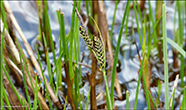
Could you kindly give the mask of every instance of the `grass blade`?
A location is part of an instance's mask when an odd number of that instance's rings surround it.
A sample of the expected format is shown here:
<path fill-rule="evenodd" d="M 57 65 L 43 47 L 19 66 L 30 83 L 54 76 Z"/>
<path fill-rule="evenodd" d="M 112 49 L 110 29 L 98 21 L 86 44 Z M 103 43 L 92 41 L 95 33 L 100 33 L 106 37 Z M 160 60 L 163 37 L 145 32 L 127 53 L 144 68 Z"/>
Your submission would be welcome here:
<path fill-rule="evenodd" d="M 50 40 L 49 40 L 51 44 L 50 43 L 53 55 L 54 63 L 55 65 L 56 62 L 55 48 L 54 46 L 52 34 L 51 29 L 49 17 L 48 13 L 48 9 L 47 5 L 48 7 L 47 2 L 48 1 L 44 1 L 45 8 L 44 9 L 44 22 L 45 20 L 44 25 L 47 25 L 45 26 L 44 27 L 44 28 L 46 32 L 45 35 L 46 33 L 45 38 L 46 36 L 46 41 L 48 41 L 47 37 L 48 38 L 49 35 Z M 47 45 L 49 45 L 48 43 Z"/>
<path fill-rule="evenodd" d="M 26 82 L 26 78 L 23 66 L 21 55 L 19 54 L 21 65 L 23 76 L 23 81 L 25 89 L 27 100 L 28 100 L 29 108 L 31 108 L 31 105 L 29 96 Z"/>
<path fill-rule="evenodd" d="M 76 16 L 75 29 L 74 45 L 74 60 L 76 61 L 75 65 L 77 65 L 78 60 L 78 56 L 80 56 L 80 51 L 78 54 L 77 49 L 78 51 L 77 43 L 79 46 L 78 38 L 79 40 L 79 27 L 78 29 L 79 25 L 79 21 L 78 16 Z M 80 104 L 81 100 L 80 96 L 79 83 L 79 77 L 80 77 L 80 79 L 82 75 L 80 74 L 82 73 L 78 74 L 78 72 L 81 71 L 80 69 L 79 71 L 79 69 L 75 67 L 75 95 L 79 97 L 78 98 L 80 110 L 82 110 L 81 103 Z M 77 8 L 77 10 L 80 10 L 80 7 L 81 1 L 78 1 Z M 79 76 L 78 78 L 78 76 L 79 74 Z"/>
<path fill-rule="evenodd" d="M 75 14 L 76 1 L 74 1 L 73 10 L 72 9 L 73 13 L 72 11 L 71 24 L 70 37 L 69 53 L 69 72 L 70 80 L 72 80 L 73 75 L 74 77 L 73 68 L 72 69 L 73 65 L 71 64 L 73 64 L 72 60 L 74 59 L 72 59 L 73 53 L 73 42 L 74 32 L 74 28 Z"/>
<path fill-rule="evenodd" d="M 151 97 L 151 93 L 147 90 L 148 94 L 149 95 L 151 100 L 152 100 L 153 106 L 154 104 L 155 109 L 157 109 L 157 108 L 152 96 Z"/>
<path fill-rule="evenodd" d="M 182 54 L 185 58 L 186 56 L 186 51 L 185 53 L 184 49 L 182 49 L 179 45 L 169 38 L 167 38 L 167 42 L 172 45 L 175 49 L 181 53 L 181 56 Z"/>
<path fill-rule="evenodd" d="M 162 15 L 163 15 L 162 19 L 163 27 L 162 25 L 163 29 L 162 28 L 163 36 L 163 50 L 164 64 L 164 74 L 165 88 L 165 109 L 169 109 L 169 87 L 168 82 L 169 84 L 168 80 L 169 76 L 168 78 L 168 68 L 167 53 L 167 36 L 166 21 L 166 7 L 165 9 L 166 4 L 165 2 L 162 6 Z"/>
<path fill-rule="evenodd" d="M 16 90 L 16 89 L 13 84 L 9 76 L 9 75 L 6 70 L 4 66 L 2 66 L 4 72 L 13 90 L 19 101 L 22 106 L 23 104 L 23 103 L 17 91 Z"/>
<path fill-rule="evenodd" d="M 6 20 L 6 15 L 3 10 L 3 19 L 5 23 L 4 24 L 4 27 L 3 27 L 2 26 L 0 31 L 3 33 L 1 34 L 0 32 L 1 35 L 0 34 L 1 40 L 0 44 L 1 42 L 0 47 L 0 107 L 1 105 L 0 109 L 4 109 L 3 106 L 3 78 L 2 73 L 3 75 L 2 71 L 3 72 L 2 68 L 3 66 L 3 52 L 4 40 L 4 36 L 5 32 L 6 22 L 5 22 Z M 0 2 L 1 8 L 2 10 L 3 8 L 3 2 Z M 2 30 L 3 29 L 3 32 Z"/>
<path fill-rule="evenodd" d="M 73 84 L 76 82 L 71 79 L 74 77 L 74 73 L 73 68 L 74 70 L 73 66 L 74 68 L 73 63 L 73 46 L 74 32 L 75 32 L 74 29 L 75 25 L 74 27 L 75 23 L 75 14 L 76 0 L 74 2 L 72 13 L 71 22 L 70 38 L 69 53 L 69 66 L 68 64 L 69 72 L 69 76 L 71 81 L 73 81 Z M 76 109 L 78 109 L 77 101 L 77 97 L 74 93 L 74 91 L 72 88 L 73 93 L 72 91 L 72 98 Z"/>
<path fill-rule="evenodd" d="M 0 54 L 0 105 L 2 108 L 0 109 L 3 109 L 3 78 L 2 73 L 3 69 L 2 71 L 3 63 L 3 49 L 4 41 L 4 37 L 5 25 L 3 28 L 3 33 L 1 37 L 1 41 Z"/>
<path fill-rule="evenodd" d="M 126 16 L 127 10 L 129 10 L 130 6 L 129 8 L 130 1 L 127 1 L 127 4 L 125 9 L 126 9 L 124 12 L 124 13 L 121 25 L 119 35 L 116 49 L 115 54 L 113 66 L 112 72 L 111 87 L 111 103 L 113 104 L 114 89 L 115 78 L 116 66 L 118 60 L 118 56 L 119 52 L 121 39 L 124 25 L 125 20 Z"/>
<path fill-rule="evenodd" d="M 119 2 L 119 0 L 115 1 L 115 6 L 114 13 L 112 21 L 112 27 L 111 25 L 110 36 L 112 42 L 113 40 L 113 39 L 112 35 L 115 22 L 115 18 L 116 14 L 117 6 Z"/>
<path fill-rule="evenodd" d="M 44 33 L 43 34 L 44 44 L 46 49 L 45 53 L 46 57 L 47 66 L 49 81 L 50 79 L 50 84 L 53 90 L 54 90 L 53 77 L 51 67 L 49 56 L 49 53 L 47 48 L 47 44 Z"/>
<path fill-rule="evenodd" d="M 180 44 L 179 44 L 182 48 L 183 46 L 183 41 L 185 40 L 183 40 L 184 26 L 184 17 L 182 16 L 181 18 L 181 14 L 183 15 L 185 15 L 181 13 L 183 12 L 184 8 L 185 7 L 181 7 L 181 5 L 182 1 L 177 1 L 178 11 L 178 18 L 179 22 L 178 20 L 179 26 L 179 35 L 178 39 L 180 40 L 178 40 Z M 184 59 L 182 55 L 181 56 L 180 58 L 181 62 L 180 70 L 181 84 L 182 89 L 184 86 Z M 181 9 L 182 8 L 183 8 L 183 10 Z"/>
<path fill-rule="evenodd" d="M 184 88 L 183 100 L 182 101 L 181 109 L 185 110 L 186 108 L 186 85 Z"/>
<path fill-rule="evenodd" d="M 161 94 L 162 81 L 158 80 L 158 90 L 157 97 L 156 104 L 159 105 L 160 101 L 159 99 L 161 98 L 159 98 Z"/>
<path fill-rule="evenodd" d="M 42 80 L 45 82 L 43 82 L 46 89 L 46 95 L 48 98 L 49 104 L 51 108 L 52 106 L 49 94 L 48 89 L 46 83 L 45 78 Z M 38 58 L 38 62 L 41 69 L 41 70 L 43 70 L 41 65 L 41 61 L 39 55 L 39 53 L 37 45 L 36 46 L 37 54 Z M 41 71 L 42 73 L 42 77 L 44 77 L 44 74 L 43 71 Z"/>
<path fill-rule="evenodd" d="M 141 80 L 141 75 L 143 67 L 144 66 L 141 66 L 138 79 L 137 87 L 136 91 L 136 95 L 135 100 L 134 109 L 138 109 L 137 108 L 138 94 L 139 92 L 138 93 L 139 89 L 139 87 Z M 144 59 L 144 57 L 141 64 L 143 65 Z"/>
<path fill-rule="evenodd" d="M 90 85 L 89 90 L 87 98 L 86 106 L 86 110 L 88 110 L 88 106 L 90 95 L 91 86 Z"/>
<path fill-rule="evenodd" d="M 151 109 L 150 102 L 149 98 L 148 91 L 145 78 L 145 74 L 143 69 L 143 65 L 141 65 L 142 67 L 142 71 L 143 83 L 146 97 L 146 101 L 148 109 L 150 110 Z M 145 61 L 146 54 L 144 54 L 144 59 Z"/>
<path fill-rule="evenodd" d="M 126 94 L 126 110 L 129 110 L 129 91 L 127 89 Z"/>
<path fill-rule="evenodd" d="M 7 107 L 8 110 L 12 110 L 10 103 L 8 98 L 4 87 L 3 88 L 3 93 L 4 97 Z"/>
<path fill-rule="evenodd" d="M 63 110 L 66 110 L 67 99 L 67 95 L 66 98 L 64 108 Z"/>
<path fill-rule="evenodd" d="M 142 44 L 142 39 L 140 30 L 139 25 L 137 14 L 137 13 L 134 1 L 133 2 L 133 6 L 135 14 L 136 19 L 137 29 L 140 41 L 141 46 Z"/>

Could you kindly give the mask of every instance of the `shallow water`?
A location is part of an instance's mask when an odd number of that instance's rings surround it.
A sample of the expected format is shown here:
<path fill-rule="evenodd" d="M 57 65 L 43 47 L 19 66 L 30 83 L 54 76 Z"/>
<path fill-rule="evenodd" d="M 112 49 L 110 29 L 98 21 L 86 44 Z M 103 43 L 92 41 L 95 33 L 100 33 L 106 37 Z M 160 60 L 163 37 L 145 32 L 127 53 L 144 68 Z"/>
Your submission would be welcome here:
<path fill-rule="evenodd" d="M 130 41 L 131 37 L 129 36 L 123 35 L 121 42 L 121 47 L 119 57 L 121 63 L 120 67 L 121 71 L 118 74 L 119 80 L 121 85 L 124 85 L 128 88 L 122 88 L 123 93 L 125 94 L 125 89 L 129 90 L 130 97 L 129 98 L 130 104 L 130 108 L 134 106 L 135 95 L 138 77 L 138 73 L 136 72 L 140 69 L 136 48 L 136 46 Z M 28 41 L 31 45 L 32 49 L 35 51 L 36 36 L 38 35 L 38 24 L 37 9 L 35 5 L 34 1 L 9 1 L 10 5 L 15 16 L 22 30 Z M 65 28 L 66 34 L 69 32 L 70 28 L 72 8 L 71 1 L 48 1 L 49 8 L 48 13 L 49 11 L 49 18 L 54 41 L 56 42 L 56 55 L 60 54 L 59 53 L 59 44 L 58 40 L 59 30 L 59 26 L 56 11 L 57 10 L 61 9 L 64 14 L 65 20 Z M 173 32 L 174 22 L 174 9 L 175 3 L 171 4 L 167 1 L 166 9 L 168 13 L 167 16 L 167 36 L 173 40 L 174 35 Z M 116 18 L 115 23 L 117 24 L 114 28 L 113 41 L 113 45 L 115 49 L 116 43 L 124 11 L 124 6 L 126 2 L 122 1 L 118 4 L 118 8 L 116 14 Z M 107 12 L 107 17 L 109 28 L 111 28 L 112 20 L 114 11 L 115 3 L 111 1 L 105 1 L 105 4 Z M 81 54 L 85 54 L 84 64 L 85 63 L 90 65 L 92 61 L 88 59 L 89 51 L 85 45 L 85 44 L 81 37 L 80 41 L 81 47 Z M 143 94 L 143 90 L 140 88 L 138 99 L 138 109 L 146 108 L 146 101 Z M 131 9 L 129 19 L 129 24 L 128 22 L 129 27 L 137 28 L 136 22 L 133 10 Z M 120 108 L 125 108 L 126 100 L 120 101 L 116 100 L 115 104 Z M 172 46 L 168 45 L 168 51 L 169 63 L 173 63 L 172 56 L 171 47 Z M 89 86 L 87 81 L 82 89 L 80 90 L 84 91 L 84 95 L 87 96 L 88 94 L 88 88 Z M 91 70 L 82 66 L 82 75 L 86 78 L 86 72 Z M 163 80 L 164 76 L 163 76 L 158 72 L 157 68 L 153 68 L 154 73 Z M 162 89 L 161 93 L 160 100 L 164 101 L 164 84 L 162 84 Z M 139 49 L 141 50 L 138 34 L 135 32 L 135 36 Z M 151 88 L 153 95 L 156 95 L 157 88 L 153 87 L 155 88 Z M 151 7 L 155 13 L 155 2 L 151 2 Z M 21 43 L 22 47 L 24 47 L 23 43 L 17 32 L 16 32 L 18 39 Z M 53 57 L 51 52 L 50 57 L 51 62 L 53 62 Z M 176 90 L 175 96 L 178 96 L 180 91 Z M 147 9 L 148 14 L 148 2 L 146 2 L 145 6 Z M 42 65 L 45 69 L 47 67 L 43 62 Z M 129 81 L 133 80 L 133 79 L 137 80 L 132 82 L 128 83 Z M 85 8 L 86 7 L 82 7 L 82 8 L 86 14 Z M 45 75 L 48 76 L 47 71 L 45 71 Z M 154 51 L 155 56 L 158 54 Z M 101 92 L 101 91 L 98 87 L 98 91 Z M 169 96 L 171 96 L 171 90 Z M 131 25 L 133 21 L 133 26 Z M 172 83 L 169 84 L 172 85 Z M 179 99 L 182 100 L 182 98 Z M 28 54 L 27 55 L 29 58 Z"/>

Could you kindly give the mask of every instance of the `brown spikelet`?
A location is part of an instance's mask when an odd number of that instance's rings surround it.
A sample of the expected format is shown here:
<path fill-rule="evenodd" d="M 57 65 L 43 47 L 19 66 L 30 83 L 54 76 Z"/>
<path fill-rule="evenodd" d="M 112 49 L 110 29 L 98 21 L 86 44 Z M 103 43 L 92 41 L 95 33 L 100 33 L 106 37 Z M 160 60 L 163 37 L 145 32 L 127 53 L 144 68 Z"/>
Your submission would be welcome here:
<path fill-rule="evenodd" d="M 103 45 L 103 44 L 100 39 L 95 36 L 94 36 L 93 40 L 94 40 L 94 45 L 93 47 L 93 42 L 89 37 L 87 33 L 86 32 L 83 27 L 79 26 L 80 33 L 86 44 L 93 52 L 95 55 L 102 69 L 105 69 L 105 62 L 106 64 L 105 59 L 105 51 Z"/>
<path fill-rule="evenodd" d="M 81 26 L 79 26 L 79 30 L 81 35 L 85 42 L 87 46 L 91 49 L 93 48 L 93 43 L 85 31 Z"/>
<path fill-rule="evenodd" d="M 94 52 L 97 57 L 98 61 L 100 64 L 103 70 L 105 67 L 105 52 L 103 51 L 105 51 L 103 47 L 103 45 L 100 39 L 95 36 L 94 37 L 94 41 L 95 43 L 93 49 Z"/>

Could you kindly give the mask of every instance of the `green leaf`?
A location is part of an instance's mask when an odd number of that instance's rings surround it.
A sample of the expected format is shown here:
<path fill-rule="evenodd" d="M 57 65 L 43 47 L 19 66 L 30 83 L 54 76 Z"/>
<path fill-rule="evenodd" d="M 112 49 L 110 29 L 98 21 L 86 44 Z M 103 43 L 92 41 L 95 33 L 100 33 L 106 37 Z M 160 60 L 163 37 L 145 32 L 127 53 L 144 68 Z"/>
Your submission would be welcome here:
<path fill-rule="evenodd" d="M 167 41 L 170 45 L 171 43 L 171 47 L 172 46 L 178 51 L 185 57 L 186 57 L 186 52 L 177 44 L 172 40 L 169 38 L 167 38 Z"/>

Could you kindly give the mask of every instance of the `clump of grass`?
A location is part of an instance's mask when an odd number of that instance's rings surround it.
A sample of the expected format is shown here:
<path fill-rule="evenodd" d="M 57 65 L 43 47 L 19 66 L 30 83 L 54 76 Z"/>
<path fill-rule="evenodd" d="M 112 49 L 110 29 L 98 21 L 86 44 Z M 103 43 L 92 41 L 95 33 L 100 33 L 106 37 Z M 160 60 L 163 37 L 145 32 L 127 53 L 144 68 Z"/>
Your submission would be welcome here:
<path fill-rule="evenodd" d="M 113 108 L 111 102 L 109 91 L 107 81 L 105 70 L 106 59 L 104 58 L 106 57 L 105 54 L 105 50 L 101 34 L 100 35 L 101 40 L 95 36 L 94 37 L 93 39 L 95 44 L 93 47 L 93 40 L 92 42 L 88 35 L 85 29 L 85 27 L 82 28 L 81 26 L 79 27 L 80 33 L 82 36 L 84 40 L 87 45 L 92 51 L 96 57 L 102 69 L 103 74 L 106 86 L 106 96 L 108 100 L 107 101 L 108 105 L 107 106 L 108 109 L 112 109 Z M 97 24 L 95 24 L 97 28 L 99 27 L 97 25 Z M 93 19 L 94 23 L 96 22 Z M 99 29 L 98 28 L 99 33 L 100 33 Z"/>
<path fill-rule="evenodd" d="M 113 68 L 112 67 L 111 87 L 109 91 L 108 78 L 105 71 L 106 65 L 106 48 L 101 35 L 99 28 L 93 19 L 89 20 L 89 27 L 94 25 L 97 29 L 100 36 L 93 36 L 89 33 L 93 30 L 88 29 L 87 31 L 80 19 L 78 14 L 76 15 L 74 11 L 80 11 L 81 2 L 79 0 L 78 2 L 74 1 L 74 4 L 72 12 L 72 16 L 71 29 L 69 34 L 65 35 L 65 28 L 64 15 L 61 10 L 57 11 L 57 15 L 60 27 L 59 39 L 60 45 L 60 50 L 59 55 L 60 56 L 56 57 L 55 52 L 55 47 L 52 36 L 47 7 L 47 1 L 44 1 L 43 4 L 45 5 L 43 14 L 38 10 L 39 22 L 39 33 L 43 43 L 44 47 L 45 57 L 50 84 L 49 86 L 46 77 L 45 79 L 44 73 L 37 68 L 37 71 L 41 72 L 40 76 L 42 81 L 38 80 L 38 76 L 33 77 L 30 73 L 29 67 L 27 67 L 27 63 L 20 45 L 16 39 L 17 46 L 19 50 L 19 61 L 23 76 L 22 77 L 25 89 L 25 96 L 23 101 L 10 78 L 8 66 L 4 64 L 3 51 L 4 45 L 5 29 L 8 29 L 6 21 L 6 15 L 5 11 L 2 7 L 2 1 L 1 3 L 2 17 L 5 25 L 1 30 L 0 64 L 0 106 L 3 107 L 5 103 L 8 106 L 12 106 L 6 93 L 6 88 L 4 88 L 3 81 L 4 75 L 6 76 L 10 84 L 12 89 L 21 105 L 28 107 L 24 109 L 35 109 L 39 108 L 41 109 L 45 108 L 49 109 L 58 109 L 62 109 L 62 103 L 60 103 L 58 99 L 60 98 L 59 90 L 62 86 L 62 81 L 66 83 L 68 92 L 64 102 L 63 107 L 65 110 L 67 104 L 70 103 L 72 109 L 88 109 L 89 103 L 92 104 L 90 100 L 92 88 L 90 85 L 88 92 L 87 101 L 84 101 L 84 95 L 80 92 L 80 88 L 83 87 L 83 82 L 81 74 L 81 65 L 77 66 L 81 60 L 80 59 L 80 39 L 79 32 L 86 44 L 95 56 L 101 68 L 103 75 L 105 83 L 106 89 L 106 105 L 107 109 L 114 109 L 114 87 L 116 70 L 122 35 L 124 26 L 125 26 L 125 34 L 128 29 L 128 21 L 130 10 L 130 1 L 127 1 L 119 33 L 114 59 Z M 145 11 L 142 9 L 138 3 L 133 2 L 133 6 L 136 19 L 137 27 L 137 31 L 139 35 L 140 44 L 142 48 L 142 60 L 137 47 L 140 66 L 139 75 L 138 79 L 134 105 L 134 109 L 137 109 L 138 95 L 141 83 L 143 89 L 146 102 L 148 109 L 158 109 L 159 105 L 162 110 L 161 102 L 160 98 L 162 86 L 162 81 L 158 80 L 157 89 L 158 87 L 157 97 L 153 98 L 150 89 L 150 83 L 148 77 L 152 74 L 148 72 L 149 59 L 151 56 L 151 49 L 154 48 L 159 49 L 158 44 L 159 41 L 163 40 L 163 54 L 164 72 L 165 94 L 165 109 L 174 109 L 175 94 L 176 88 L 173 90 L 171 98 L 172 101 L 169 100 L 169 75 L 169 71 L 167 53 L 167 42 L 179 52 L 178 54 L 181 62 L 180 69 L 181 87 L 184 87 L 183 94 L 183 98 L 180 108 L 185 110 L 186 106 L 186 90 L 184 86 L 184 70 L 185 72 L 184 63 L 184 57 L 186 57 L 186 53 L 183 47 L 184 43 L 183 41 L 184 37 L 183 33 L 184 27 L 184 16 L 182 16 L 184 11 L 181 11 L 181 2 L 177 1 L 176 4 L 176 10 L 175 15 L 178 14 L 178 20 L 179 29 L 176 36 L 174 41 L 167 37 L 166 18 L 166 10 L 165 8 L 166 4 L 162 4 L 162 15 L 158 19 L 154 20 L 150 1 L 148 1 L 149 9 L 149 21 Z M 95 4 L 90 1 L 85 1 L 87 13 L 92 19 L 93 13 L 93 5 Z M 111 29 L 110 33 L 111 41 L 113 40 L 112 36 L 117 8 L 119 1 L 115 3 L 114 15 Z M 126 96 L 126 109 L 132 109 L 129 106 L 130 100 L 129 93 L 127 89 Z M 159 31 L 155 29 L 160 26 L 159 24 L 162 18 L 162 31 L 163 37 L 159 38 Z M 43 70 L 39 53 L 38 46 L 36 46 L 37 53 L 39 65 L 40 70 Z M 43 82 L 46 89 L 46 94 L 41 94 L 39 90 L 42 82 Z M 54 61 L 54 69 L 52 69 L 51 64 L 49 57 L 49 52 L 52 52 Z M 30 87 L 34 95 L 33 104 L 31 104 L 29 89 Z M 62 74 L 62 67 L 65 71 L 65 78 Z M 42 2 L 38 2 L 38 8 L 41 6 Z M 57 81 L 54 80 L 54 73 L 57 77 Z M 39 99 L 39 93 L 42 97 Z M 45 101 L 48 100 L 48 106 Z M 82 27 L 78 25 L 80 25 L 79 20 L 81 23 Z M 25 45 L 27 46 L 26 41 L 24 41 Z M 141 29 L 139 28 L 141 23 Z M 95 105 L 97 103 L 95 99 Z M 11 110 L 13 108 L 7 108 Z M 77 10 L 76 9 L 76 3 L 77 5 Z M 139 21 L 138 18 L 138 13 L 139 15 Z M 42 98 L 45 100 L 40 100 Z"/>

